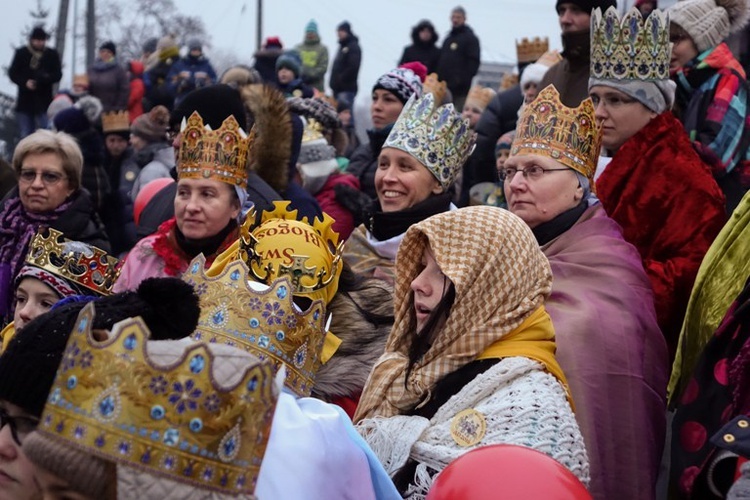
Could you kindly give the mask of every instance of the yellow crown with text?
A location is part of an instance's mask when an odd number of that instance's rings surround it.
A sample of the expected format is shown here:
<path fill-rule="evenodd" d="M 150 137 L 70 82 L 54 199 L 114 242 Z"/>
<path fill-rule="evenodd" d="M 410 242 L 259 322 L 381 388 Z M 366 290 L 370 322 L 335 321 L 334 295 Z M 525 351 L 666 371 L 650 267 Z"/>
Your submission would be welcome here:
<path fill-rule="evenodd" d="M 268 363 L 257 361 L 232 377 L 233 384 L 225 386 L 215 382 L 214 373 L 218 362 L 208 345 L 200 342 L 179 347 L 180 356 L 168 365 L 157 364 L 149 355 L 149 350 L 171 341 L 146 343 L 151 333 L 141 318 L 130 318 L 116 324 L 107 340 L 96 341 L 91 331 L 95 313 L 95 303 L 90 303 L 81 312 L 71 334 L 37 431 L 70 446 L 112 462 L 125 464 L 141 470 L 201 488 L 229 494 L 252 494 L 266 448 L 278 394 L 273 367 Z"/>
<path fill-rule="evenodd" d="M 25 262 L 86 288 L 100 295 L 109 295 L 115 282 L 119 276 L 120 268 L 118 260 L 99 248 L 81 242 L 65 239 L 62 232 L 51 228 L 41 227 L 31 241 Z"/>
<path fill-rule="evenodd" d="M 118 111 L 113 111 L 102 113 L 101 118 L 102 126 L 102 130 L 104 134 L 112 132 L 130 132 L 130 127 L 129 114 L 127 110 L 122 110 Z"/>
<path fill-rule="evenodd" d="M 595 118 L 595 109 L 591 99 L 587 98 L 577 108 L 569 108 L 562 103 L 558 92 L 552 84 L 541 91 L 533 102 L 525 106 L 516 129 L 516 136 L 511 147 L 511 155 L 538 154 L 552 158 L 592 180 L 595 172 L 601 147 L 601 128 Z M 594 185 L 592 181 L 591 186 L 593 191 Z"/>
<path fill-rule="evenodd" d="M 223 122 L 221 127 L 214 131 L 208 125 L 204 125 L 203 119 L 197 112 L 193 112 L 189 118 L 181 126 L 181 141 L 178 155 L 177 166 L 179 179 L 208 179 L 215 180 L 246 189 L 248 180 L 248 159 L 251 154 L 255 139 L 254 128 L 249 135 L 243 131 L 234 116 L 230 116 Z"/>
<path fill-rule="evenodd" d="M 238 259 L 225 264 L 220 271 L 210 275 L 204 270 L 205 258 L 200 255 L 194 259 L 182 279 L 192 285 L 200 299 L 201 316 L 193 338 L 204 342 L 218 342 L 239 347 L 263 359 L 271 361 L 277 369 L 287 366 L 285 385 L 298 396 L 309 396 L 313 387 L 315 376 L 322 363 L 321 357 L 326 335 L 324 322 L 325 304 L 319 300 L 314 301 L 305 312 L 294 305 L 292 283 L 287 277 L 272 282 L 268 288 L 261 290 L 250 273 L 246 264 Z"/>
<path fill-rule="evenodd" d="M 546 36 L 544 39 L 537 37 L 530 39 L 523 37 L 520 42 L 516 40 L 516 45 L 517 59 L 518 63 L 532 63 L 537 61 L 543 54 L 549 50 L 549 40 Z"/>

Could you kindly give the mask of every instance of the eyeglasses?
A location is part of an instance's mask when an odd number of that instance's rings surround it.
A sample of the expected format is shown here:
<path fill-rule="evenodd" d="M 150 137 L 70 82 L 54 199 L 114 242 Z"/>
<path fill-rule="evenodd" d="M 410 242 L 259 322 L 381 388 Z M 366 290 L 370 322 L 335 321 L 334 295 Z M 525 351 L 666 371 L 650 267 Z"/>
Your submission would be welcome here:
<path fill-rule="evenodd" d="M 602 102 L 607 109 L 616 109 L 626 105 L 632 104 L 638 101 L 634 99 L 620 96 L 612 95 L 606 95 L 602 97 L 595 94 L 590 96 L 595 108 L 598 108 L 599 104 Z"/>
<path fill-rule="evenodd" d="M 6 425 L 10 425 L 11 434 L 14 441 L 17 445 L 21 446 L 23 441 L 29 434 L 35 430 L 39 422 L 38 418 L 25 416 L 10 416 L 4 409 L 0 408 L 0 429 L 4 428 Z"/>
<path fill-rule="evenodd" d="M 46 171 L 38 172 L 34 170 L 26 169 L 22 169 L 19 175 L 19 181 L 30 184 L 34 182 L 38 176 L 41 176 L 42 182 L 46 185 L 54 185 L 60 182 L 66 175 L 55 172 L 48 172 Z"/>
<path fill-rule="evenodd" d="M 521 172 L 524 178 L 528 180 L 536 180 L 542 177 L 547 172 L 571 170 L 567 168 L 553 169 L 544 168 L 537 165 L 532 165 L 520 170 L 514 167 L 506 167 L 499 170 L 499 175 L 502 182 L 510 182 L 518 172 Z"/>

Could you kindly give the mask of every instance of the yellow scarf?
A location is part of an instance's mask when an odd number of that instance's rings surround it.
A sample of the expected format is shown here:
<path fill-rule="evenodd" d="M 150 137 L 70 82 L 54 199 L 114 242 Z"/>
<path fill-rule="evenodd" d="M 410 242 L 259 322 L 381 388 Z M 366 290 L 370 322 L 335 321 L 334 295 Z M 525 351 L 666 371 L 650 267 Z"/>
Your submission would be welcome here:
<path fill-rule="evenodd" d="M 8 345 L 10 341 L 14 336 L 16 332 L 15 331 L 14 322 L 10 322 L 0 333 L 0 355 L 6 350 Z"/>
<path fill-rule="evenodd" d="M 565 389 L 570 405 L 574 409 L 573 403 L 566 378 L 555 356 L 556 349 L 554 327 L 551 319 L 544 306 L 538 308 L 515 329 L 485 349 L 477 358 L 477 360 L 518 356 L 529 358 L 542 363 L 548 372 L 557 378 Z"/>

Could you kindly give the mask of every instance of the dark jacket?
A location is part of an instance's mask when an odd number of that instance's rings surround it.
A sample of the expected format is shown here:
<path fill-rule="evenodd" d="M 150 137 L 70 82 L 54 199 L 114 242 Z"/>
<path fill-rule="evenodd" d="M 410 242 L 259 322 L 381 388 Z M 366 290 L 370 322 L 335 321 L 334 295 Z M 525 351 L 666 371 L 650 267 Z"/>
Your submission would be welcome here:
<path fill-rule="evenodd" d="M 358 87 L 357 80 L 361 62 L 361 50 L 358 43 L 358 39 L 354 34 L 349 34 L 345 39 L 339 41 L 340 46 L 333 63 L 329 85 L 334 93 L 345 92 L 358 92 Z"/>
<path fill-rule="evenodd" d="M 147 112 L 154 107 L 161 104 L 171 111 L 174 107 L 175 94 L 173 89 L 169 83 L 168 76 L 171 68 L 177 59 L 175 58 L 168 58 L 168 59 L 160 61 L 151 69 L 146 72 L 143 78 L 146 89 L 144 101 L 144 112 Z"/>
<path fill-rule="evenodd" d="M 204 56 L 195 57 L 191 55 L 188 55 L 180 59 L 172 65 L 167 76 L 167 80 L 171 88 L 171 92 L 175 97 L 175 105 L 178 105 L 184 96 L 193 90 L 211 85 L 217 82 L 217 76 L 215 71 L 209 60 Z"/>
<path fill-rule="evenodd" d="M 130 250 L 138 240 L 136 236 L 135 224 L 133 218 L 134 205 L 130 195 L 133 184 L 140 170 L 139 166 L 134 162 L 128 160 L 133 156 L 133 151 L 129 146 L 120 158 L 112 158 L 106 151 L 104 165 L 110 182 L 112 198 L 100 210 L 111 244 L 114 255 L 119 255 Z"/>
<path fill-rule="evenodd" d="M 127 110 L 130 92 L 130 85 L 129 78 L 126 71 L 116 60 L 108 62 L 97 60 L 88 71 L 89 85 L 89 94 L 100 99 L 104 112 L 116 110 Z"/>
<path fill-rule="evenodd" d="M 445 81 L 454 97 L 467 95 L 473 78 L 479 69 L 480 61 L 480 43 L 470 27 L 465 24 L 457 28 L 453 28 L 444 41 L 441 50 L 437 70 L 440 79 Z"/>
<path fill-rule="evenodd" d="M 576 108 L 588 95 L 588 85 L 590 73 L 590 35 L 587 31 L 580 33 L 572 33 L 563 35 L 562 40 L 564 49 L 562 53 L 563 59 L 548 70 L 538 86 L 539 91 L 552 83 L 560 94 L 560 100 L 565 106 Z"/>
<path fill-rule="evenodd" d="M 416 61 L 420 62 L 426 66 L 428 74 L 437 71 L 438 64 L 440 56 L 440 49 L 435 45 L 439 38 L 433 26 L 429 21 L 422 21 L 412 29 L 411 37 L 413 44 L 405 47 L 399 65 L 410 62 Z M 422 41 L 419 37 L 419 32 L 428 27 L 432 31 L 432 36 L 430 40 L 426 42 Z"/>
<path fill-rule="evenodd" d="M 378 158 L 383 145 L 389 134 L 392 126 L 388 126 L 381 129 L 372 129 L 367 131 L 370 142 L 361 145 L 352 153 L 349 164 L 346 169 L 346 172 L 352 174 L 358 178 L 360 185 L 360 190 L 373 200 L 377 198 L 374 179 L 377 168 Z"/>
<path fill-rule="evenodd" d="M 254 54 L 255 62 L 253 67 L 259 72 L 264 82 L 273 83 L 277 82 L 276 70 L 275 66 L 278 58 L 283 52 L 282 48 L 265 48 L 258 51 Z"/>
<path fill-rule="evenodd" d="M 18 86 L 18 95 L 15 109 L 20 112 L 25 113 L 37 114 L 46 112 L 53 97 L 53 85 L 60 81 L 62 75 L 60 58 L 58 52 L 51 48 L 45 48 L 38 65 L 35 69 L 31 68 L 32 53 L 28 47 L 22 47 L 16 50 L 8 74 L 12 82 Z M 36 80 L 37 86 L 35 90 L 31 90 L 26 87 L 27 80 Z"/>
<path fill-rule="evenodd" d="M 494 155 L 495 145 L 501 135 L 516 128 L 518 110 L 524 101 L 520 86 L 516 85 L 503 92 L 498 93 L 491 101 L 481 116 L 476 128 L 477 136 L 475 149 L 463 168 L 463 179 L 459 201 L 459 206 L 466 206 L 469 202 L 469 191 L 472 186 L 482 182 L 496 182 L 497 174 Z"/>
<path fill-rule="evenodd" d="M 95 129 L 91 128 L 87 130 L 73 135 L 77 142 L 82 152 L 84 161 L 81 182 L 82 186 L 88 191 L 92 203 L 96 210 L 99 210 L 110 193 L 110 183 L 103 166 L 104 158 L 104 146 L 100 135 Z"/>
<path fill-rule="evenodd" d="M 303 82 L 302 78 L 297 78 L 286 84 L 276 83 L 277 88 L 288 98 L 294 97 L 307 98 L 312 98 L 314 94 L 313 88 Z"/>

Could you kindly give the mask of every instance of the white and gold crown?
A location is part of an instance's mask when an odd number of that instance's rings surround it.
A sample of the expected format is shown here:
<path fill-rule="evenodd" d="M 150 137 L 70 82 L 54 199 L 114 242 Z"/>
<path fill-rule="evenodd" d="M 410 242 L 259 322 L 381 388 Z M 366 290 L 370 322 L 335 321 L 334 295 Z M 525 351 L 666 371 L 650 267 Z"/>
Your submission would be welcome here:
<path fill-rule="evenodd" d="M 671 54 L 671 46 L 669 40 L 669 22 L 667 14 L 655 9 L 644 22 L 639 10 L 633 8 L 620 19 L 617 10 L 611 6 L 603 14 L 599 8 L 594 9 L 591 16 L 591 78 L 609 80 L 632 80 L 651 81 L 668 80 Z"/>
<path fill-rule="evenodd" d="M 231 494 L 252 494 L 266 448 L 278 394 L 273 367 L 265 362 L 248 363 L 242 372 L 234 374 L 230 386 L 216 383 L 214 371 L 219 360 L 205 343 L 194 343 L 175 351 L 175 360 L 167 365 L 155 361 L 149 353 L 154 343 L 147 344 L 150 332 L 141 318 L 130 318 L 116 324 L 107 340 L 97 342 L 91 333 L 96 303 L 90 303 L 81 312 L 69 339 L 38 429 L 44 435 L 108 461 L 125 464 L 141 470 L 205 489 Z"/>
<path fill-rule="evenodd" d="M 431 172 L 446 190 L 451 185 L 473 150 L 475 142 L 475 133 L 469 128 L 469 121 L 456 112 L 452 104 L 438 106 L 432 93 L 428 93 L 420 98 L 412 96 L 404 107 L 383 146 L 402 150 L 413 156 Z"/>

